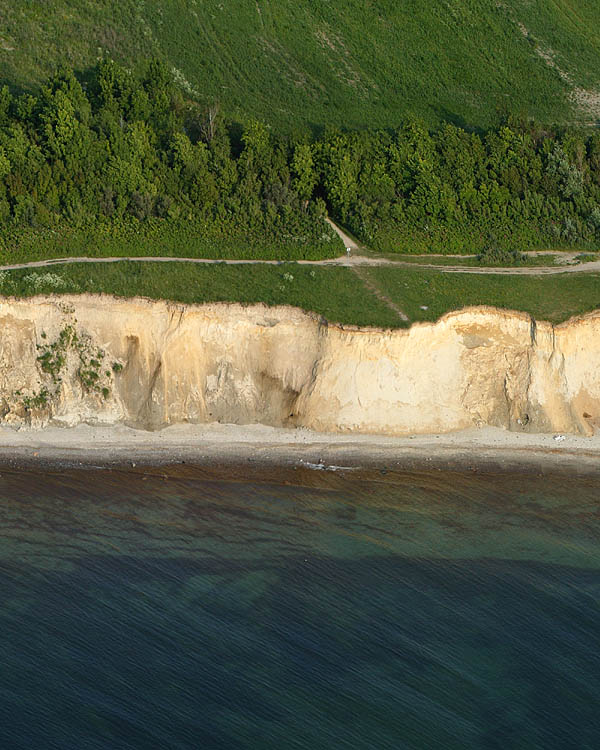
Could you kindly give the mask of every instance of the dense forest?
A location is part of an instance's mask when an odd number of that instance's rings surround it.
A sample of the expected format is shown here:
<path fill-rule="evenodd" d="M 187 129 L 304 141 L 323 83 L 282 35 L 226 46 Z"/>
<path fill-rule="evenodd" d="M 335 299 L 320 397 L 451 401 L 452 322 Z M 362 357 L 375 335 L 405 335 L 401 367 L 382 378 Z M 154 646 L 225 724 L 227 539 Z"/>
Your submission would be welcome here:
<path fill-rule="evenodd" d="M 152 61 L 144 74 L 138 78 L 111 61 L 100 62 L 82 82 L 70 71 L 64 71 L 52 78 L 37 97 L 27 93 L 13 98 L 6 87 L 0 90 L 0 224 L 5 234 L 5 248 L 18 241 L 21 232 L 93 227 L 100 235 L 121 235 L 166 224 L 175 229 L 191 223 L 194 233 L 208 237 L 242 238 L 251 243 L 280 242 L 298 246 L 298 255 L 325 254 L 336 237 L 322 220 L 326 208 L 322 200 L 309 200 L 314 186 L 304 173 L 312 165 L 301 163 L 302 147 L 272 136 L 264 124 L 251 123 L 234 139 L 215 107 L 206 113 L 186 102 L 165 65 Z"/>
<path fill-rule="evenodd" d="M 409 122 L 394 132 L 333 133 L 313 146 L 321 183 L 332 213 L 374 249 L 401 252 L 479 252 L 490 245 L 508 249 L 596 247 L 600 240 L 600 131 L 587 136 L 576 131 L 558 130 L 553 132 L 510 120 L 499 127 L 480 136 L 449 124 L 432 133 L 417 122 Z"/>
<path fill-rule="evenodd" d="M 477 252 L 491 244 L 500 248 L 596 247 L 600 240 L 600 132 L 589 135 L 563 129 L 541 129 L 530 123 L 507 119 L 501 126 L 485 133 L 470 132 L 449 123 L 433 132 L 417 120 L 408 120 L 396 129 L 347 132 L 329 128 L 316 139 L 307 132 L 280 136 L 258 120 L 239 126 L 222 118 L 217 105 L 205 109 L 187 99 L 167 67 L 155 60 L 138 76 L 106 59 L 80 78 L 68 69 L 51 78 L 38 94 L 12 95 L 7 87 L 0 89 L 0 237 L 5 254 L 18 247 L 23 238 L 46 238 L 85 230 L 96 236 L 112 237 L 192 235 L 241 242 L 258 256 L 279 247 L 294 248 L 291 257 L 323 257 L 340 253 L 340 243 L 323 220 L 328 212 L 374 249 L 395 252 Z"/>

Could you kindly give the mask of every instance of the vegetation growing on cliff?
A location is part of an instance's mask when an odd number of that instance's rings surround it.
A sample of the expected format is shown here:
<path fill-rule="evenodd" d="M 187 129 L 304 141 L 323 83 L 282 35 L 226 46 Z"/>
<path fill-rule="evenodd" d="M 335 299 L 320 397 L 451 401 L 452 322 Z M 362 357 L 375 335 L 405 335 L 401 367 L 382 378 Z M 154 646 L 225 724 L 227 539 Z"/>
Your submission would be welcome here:
<path fill-rule="evenodd" d="M 49 341 L 45 332 L 41 333 L 42 343 L 37 345 L 38 354 L 37 361 L 43 383 L 38 391 L 26 394 L 22 388 L 13 395 L 20 398 L 20 402 L 27 413 L 48 407 L 60 392 L 64 373 L 69 368 L 69 359 L 75 371 L 75 377 L 84 393 L 100 395 L 105 399 L 110 395 L 113 375 L 123 369 L 119 363 L 113 363 L 112 371 L 104 366 L 105 353 L 102 349 L 95 347 L 89 334 L 78 332 L 74 324 L 67 324 L 60 331 L 56 340 Z M 55 283 L 48 283 L 48 274 L 28 274 L 21 278 L 20 283 L 39 292 L 42 287 L 55 288 Z M 61 279 L 63 288 L 79 288 L 72 280 L 55 275 L 55 279 Z M 5 274 L 0 284 L 10 284 L 16 292 L 18 282 Z"/>

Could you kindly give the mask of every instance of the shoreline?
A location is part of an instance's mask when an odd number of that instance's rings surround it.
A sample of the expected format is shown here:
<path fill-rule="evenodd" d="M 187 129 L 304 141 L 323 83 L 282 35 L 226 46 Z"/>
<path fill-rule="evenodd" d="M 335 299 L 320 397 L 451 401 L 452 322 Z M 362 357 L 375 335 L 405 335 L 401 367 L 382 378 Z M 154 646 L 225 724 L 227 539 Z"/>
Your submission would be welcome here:
<path fill-rule="evenodd" d="M 291 468 L 326 473 L 378 470 L 397 473 L 420 470 L 485 472 L 566 473 L 585 475 L 600 475 L 600 433 L 590 437 L 572 435 L 534 434 L 510 432 L 499 428 L 474 428 L 456 432 L 396 437 L 382 435 L 343 433 L 318 433 L 302 428 L 290 429 L 269 427 L 264 425 L 186 424 L 175 425 L 153 432 L 130 428 L 123 425 L 80 425 L 73 427 L 49 427 L 41 429 L 0 427 L 0 468 L 140 468 L 183 464 L 205 467 Z"/>

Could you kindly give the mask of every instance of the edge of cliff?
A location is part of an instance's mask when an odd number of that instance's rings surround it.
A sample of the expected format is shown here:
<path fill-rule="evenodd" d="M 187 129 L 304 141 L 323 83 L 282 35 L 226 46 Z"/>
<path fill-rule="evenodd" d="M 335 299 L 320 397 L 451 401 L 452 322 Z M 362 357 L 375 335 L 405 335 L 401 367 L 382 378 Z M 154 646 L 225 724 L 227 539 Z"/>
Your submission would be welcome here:
<path fill-rule="evenodd" d="M 263 304 L 215 303 L 189 305 L 167 301 L 88 294 L 0 298 L 0 424 L 16 427 L 74 426 L 80 424 L 119 424 L 153 431 L 183 423 L 263 424 L 271 427 L 305 428 L 324 433 L 389 435 L 437 434 L 477 427 L 496 427 L 515 432 L 593 435 L 600 421 L 600 310 L 576 317 L 558 325 L 535 320 L 527 313 L 484 306 L 451 311 L 434 322 L 417 322 L 407 329 L 383 329 L 331 323 L 314 313 L 289 306 L 269 307 Z"/>

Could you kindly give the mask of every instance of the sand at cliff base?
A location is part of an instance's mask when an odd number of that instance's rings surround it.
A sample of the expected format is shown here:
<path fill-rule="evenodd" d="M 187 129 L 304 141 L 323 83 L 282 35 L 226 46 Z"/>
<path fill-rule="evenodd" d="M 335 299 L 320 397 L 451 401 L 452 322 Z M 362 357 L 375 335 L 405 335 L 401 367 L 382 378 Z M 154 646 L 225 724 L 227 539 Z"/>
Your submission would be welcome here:
<path fill-rule="evenodd" d="M 37 430 L 0 427 L 0 462 L 4 464 L 56 464 L 72 466 L 107 466 L 124 464 L 160 465 L 184 462 L 197 465 L 235 464 L 293 465 L 318 471 L 342 471 L 348 469 L 379 467 L 400 471 L 415 468 L 485 470 L 523 469 L 537 471 L 600 472 L 600 434 L 588 437 L 570 435 L 517 433 L 497 428 L 476 428 L 444 434 L 397 437 L 351 434 L 323 434 L 304 429 L 287 429 L 267 427 L 262 425 L 182 424 L 155 431 L 136 430 L 120 425 L 97 426 L 81 425 L 72 428 L 50 427 Z"/>

